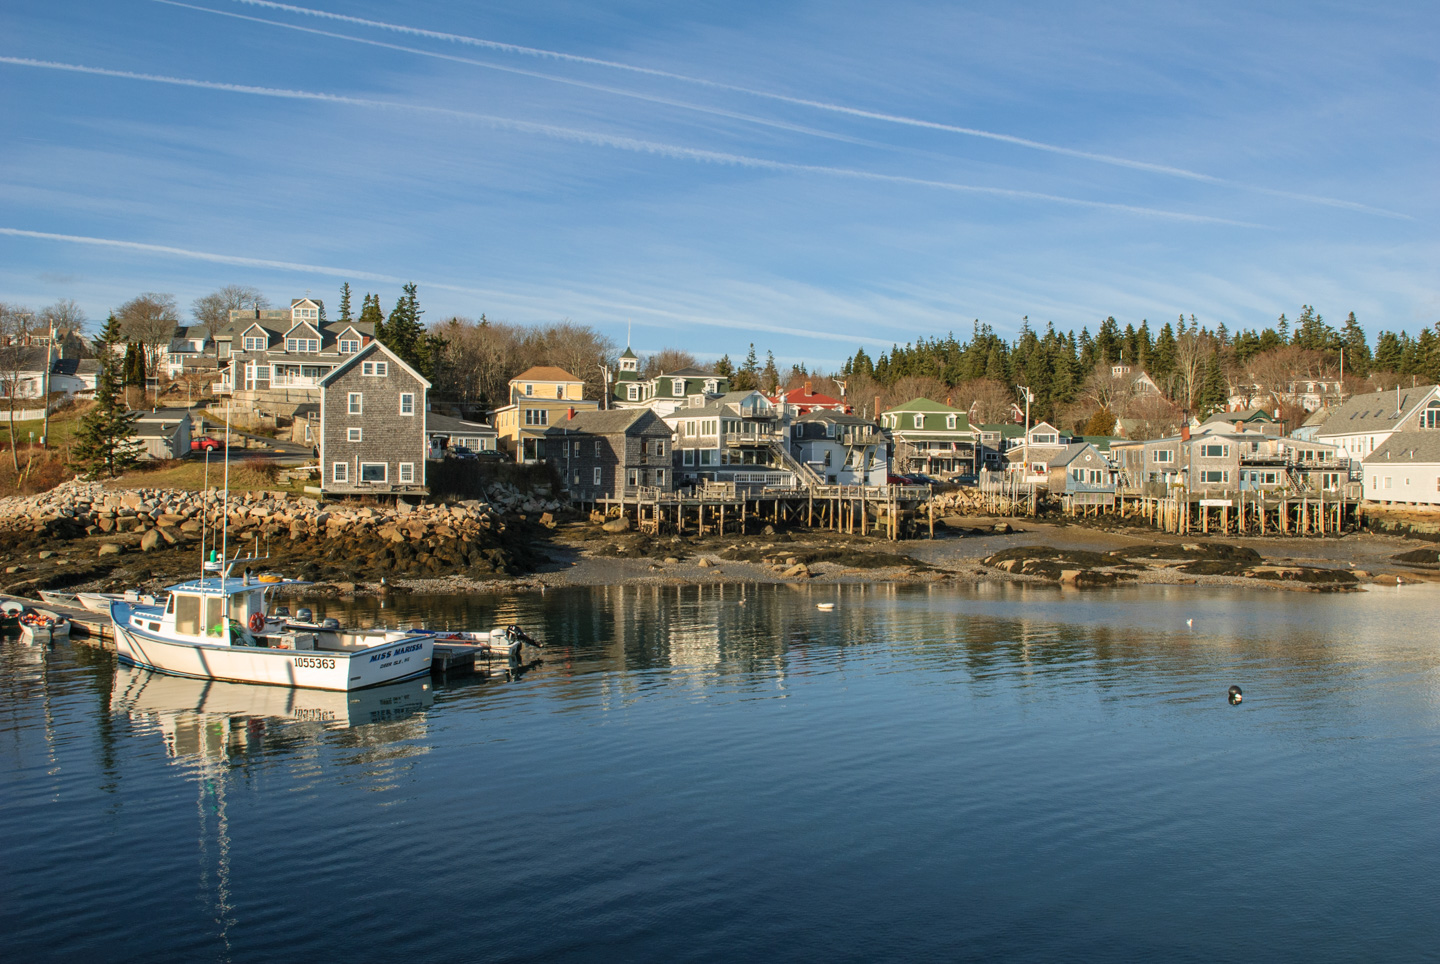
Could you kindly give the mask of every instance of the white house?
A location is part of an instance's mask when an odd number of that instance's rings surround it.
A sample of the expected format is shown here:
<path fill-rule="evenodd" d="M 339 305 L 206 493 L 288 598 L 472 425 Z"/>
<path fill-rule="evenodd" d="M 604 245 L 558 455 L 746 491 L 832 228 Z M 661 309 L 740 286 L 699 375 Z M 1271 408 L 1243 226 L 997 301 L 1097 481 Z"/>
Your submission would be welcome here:
<path fill-rule="evenodd" d="M 1359 462 L 1378 450 L 1396 432 L 1440 429 L 1440 386 L 1434 384 L 1356 395 L 1335 407 L 1315 434 L 1315 440 L 1335 445 L 1343 456 Z"/>
<path fill-rule="evenodd" d="M 1426 430 L 1394 432 L 1362 462 L 1364 501 L 1386 504 L 1440 505 L 1440 431 Z"/>

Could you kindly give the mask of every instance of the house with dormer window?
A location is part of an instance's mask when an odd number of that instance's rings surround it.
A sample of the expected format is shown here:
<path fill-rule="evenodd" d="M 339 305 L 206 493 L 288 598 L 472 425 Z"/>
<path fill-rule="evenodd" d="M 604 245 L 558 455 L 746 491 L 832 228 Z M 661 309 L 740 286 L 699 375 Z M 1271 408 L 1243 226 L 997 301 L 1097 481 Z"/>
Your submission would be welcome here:
<path fill-rule="evenodd" d="M 622 354 L 620 376 L 613 394 L 614 408 L 649 408 L 662 418 L 681 408 L 705 404 L 729 392 L 729 379 L 712 371 L 690 367 L 660 374 L 648 379 L 633 378 L 625 379 L 625 358 Z"/>
<path fill-rule="evenodd" d="M 880 413 L 880 426 L 890 437 L 894 446 L 892 457 L 897 469 L 903 472 L 919 472 L 942 478 L 973 474 L 976 470 L 977 437 L 966 412 L 925 398 L 917 398 Z"/>
<path fill-rule="evenodd" d="M 262 417 L 292 417 L 305 406 L 312 410 L 319 399 L 321 382 L 332 372 L 375 341 L 373 327 L 366 322 L 325 320 L 318 302 L 306 298 L 294 300 L 288 309 L 232 309 L 227 329 L 214 335 L 221 366 L 221 379 L 216 387 L 219 392 L 230 394 L 238 408 Z"/>
<path fill-rule="evenodd" d="M 534 366 L 509 381 L 509 404 L 494 410 L 493 417 L 499 448 L 517 462 L 535 462 L 544 458 L 543 440 L 549 426 L 574 411 L 598 410 L 599 401 L 583 399 L 584 387 L 583 380 L 560 368 L 552 366 Z"/>

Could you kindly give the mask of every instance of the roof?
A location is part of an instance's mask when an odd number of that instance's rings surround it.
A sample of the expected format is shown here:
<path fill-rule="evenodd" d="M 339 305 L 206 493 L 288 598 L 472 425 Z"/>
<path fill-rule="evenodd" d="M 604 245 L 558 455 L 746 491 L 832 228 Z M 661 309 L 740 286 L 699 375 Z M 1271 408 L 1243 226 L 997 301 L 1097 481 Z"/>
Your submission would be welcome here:
<path fill-rule="evenodd" d="M 547 381 L 582 382 L 583 380 L 558 367 L 550 366 L 534 366 L 511 379 L 511 382 L 522 381 Z"/>
<path fill-rule="evenodd" d="M 336 367 L 321 380 L 320 384 L 323 389 L 335 379 L 365 358 L 380 352 L 416 379 L 428 390 L 431 386 L 430 382 L 381 342 L 377 340 L 371 342 L 352 355 L 344 362 Z"/>
<path fill-rule="evenodd" d="M 1391 390 L 1354 396 L 1337 406 L 1321 428 L 1319 434 L 1325 436 L 1343 435 L 1353 433 L 1393 430 L 1406 414 L 1432 396 L 1440 387 L 1432 384 L 1408 389 Z M 1399 402 L 1397 411 L 1397 395 Z"/>
<path fill-rule="evenodd" d="M 1067 465 L 1083 453 L 1094 447 L 1086 441 L 1069 445 L 1057 456 L 1049 460 L 1048 464 L 1051 468 Z"/>
<path fill-rule="evenodd" d="M 966 414 L 964 410 L 947 406 L 924 397 L 920 397 L 885 410 L 885 413 L 901 412 L 948 413 Z"/>
<path fill-rule="evenodd" d="M 621 358 L 638 358 L 628 345 L 620 355 Z"/>
<path fill-rule="evenodd" d="M 654 378 L 670 378 L 675 377 L 713 379 L 720 379 L 724 377 L 714 372 L 705 370 L 694 366 L 690 366 L 673 371 L 660 373 Z"/>
<path fill-rule="evenodd" d="M 837 405 L 841 404 L 840 400 L 824 394 L 812 391 L 807 392 L 803 386 L 787 392 L 782 392 L 779 397 L 788 403 L 794 404 L 831 405 Z"/>
<path fill-rule="evenodd" d="M 168 408 L 151 411 L 138 411 L 138 421 L 176 421 L 189 418 L 191 414 L 190 409 L 178 408 Z"/>
<path fill-rule="evenodd" d="M 432 433 L 465 433 L 496 434 L 496 429 L 487 423 L 470 421 L 427 411 L 425 423 L 426 431 Z"/>
<path fill-rule="evenodd" d="M 569 432 L 581 432 L 593 435 L 612 435 L 626 433 L 635 427 L 648 428 L 648 424 L 642 424 L 648 419 L 659 425 L 668 437 L 670 428 L 648 408 L 634 408 L 603 411 L 593 410 L 577 411 L 575 415 L 552 424 L 546 431 L 546 435 L 563 435 Z"/>
<path fill-rule="evenodd" d="M 1213 414 L 1202 423 L 1220 422 L 1233 423 L 1237 421 L 1246 422 L 1256 421 L 1275 422 L 1276 420 L 1269 412 L 1258 408 L 1251 408 L 1227 412 L 1217 412 Z"/>
<path fill-rule="evenodd" d="M 1428 430 L 1414 430 L 1393 433 L 1384 443 L 1363 459 L 1363 464 L 1370 465 L 1392 463 L 1408 464 L 1421 463 L 1440 463 L 1440 431 Z"/>
<path fill-rule="evenodd" d="M 1332 410 L 1327 406 L 1323 406 L 1308 416 L 1302 424 L 1302 427 L 1317 427 L 1322 425 L 1327 421 L 1331 414 Z"/>
<path fill-rule="evenodd" d="M 874 420 L 855 414 L 823 409 L 818 409 L 795 418 L 793 423 L 806 423 L 810 422 L 831 423 L 846 425 L 863 425 L 877 428 L 877 424 Z"/>

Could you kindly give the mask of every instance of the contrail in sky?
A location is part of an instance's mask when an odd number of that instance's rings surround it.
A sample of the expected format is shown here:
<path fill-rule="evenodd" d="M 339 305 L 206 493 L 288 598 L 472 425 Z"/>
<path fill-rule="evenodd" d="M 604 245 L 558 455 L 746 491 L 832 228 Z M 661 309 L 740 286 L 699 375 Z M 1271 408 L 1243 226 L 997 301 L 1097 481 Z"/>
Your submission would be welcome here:
<path fill-rule="evenodd" d="M 259 268 L 401 285 L 417 279 L 346 268 L 224 254 L 150 243 L 0 227 L 0 236 L 102 247 L 182 259 L 255 268 Z M 583 295 L 570 295 L 571 300 L 583 299 L 615 312 L 617 318 L 638 314 L 650 316 L 657 320 L 641 323 L 672 328 L 677 321 L 715 327 L 776 333 L 833 342 L 837 334 L 831 330 L 819 331 L 764 322 L 749 322 L 728 317 L 718 318 L 670 311 L 638 304 L 619 303 Z M 419 286 L 481 297 L 498 301 L 535 302 L 537 297 L 430 281 L 418 281 Z M 890 345 L 894 341 L 860 335 L 846 335 L 881 347 Z M 551 302 L 562 299 L 553 297 L 545 300 Z"/>
<path fill-rule="evenodd" d="M 303 26 L 199 6 L 174 0 L 151 0 L 157 3 L 239 20 L 435 59 L 464 64 L 505 73 L 543 80 L 567 86 L 679 108 L 811 136 L 864 146 L 893 150 L 898 149 L 893 145 L 836 133 L 806 126 L 605 85 L 592 83 L 484 61 Z"/>
<path fill-rule="evenodd" d="M 267 0 L 230 0 L 244 4 L 508 53 L 600 67 L 701 86 L 852 117 L 979 138 L 1094 162 L 1256 192 L 1268 195 L 1407 220 L 1414 220 L 1405 214 L 1346 200 L 1291 192 L 1247 184 L 1183 168 L 1072 148 L 994 131 L 949 124 L 793 96 L 711 80 L 679 73 L 603 59 L 373 20 Z"/>
<path fill-rule="evenodd" d="M 1081 199 L 1038 192 L 940 181 L 847 168 L 792 163 L 650 141 L 434 106 L 290 89 L 225 83 L 6 56 L 0 56 L 0 63 L 239 94 L 431 114 L 469 120 L 500 128 L 573 142 L 659 156 L 754 169 L 815 174 L 859 180 L 915 186 L 955 192 L 1063 204 L 1173 220 L 1254 228 L 1262 225 L 1222 218 L 1119 203 Z"/>

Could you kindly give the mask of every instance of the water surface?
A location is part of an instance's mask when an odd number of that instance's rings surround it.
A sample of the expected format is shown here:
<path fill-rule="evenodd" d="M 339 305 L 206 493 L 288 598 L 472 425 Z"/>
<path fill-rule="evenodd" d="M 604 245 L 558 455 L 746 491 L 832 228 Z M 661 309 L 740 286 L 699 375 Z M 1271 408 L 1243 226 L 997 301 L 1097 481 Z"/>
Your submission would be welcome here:
<path fill-rule="evenodd" d="M 516 597 L 401 597 L 353 602 L 344 615 L 368 623 L 522 624 L 552 643 L 546 663 L 514 680 L 403 684 L 352 696 L 176 680 L 128 670 L 83 645 L 40 649 L 0 642 L 0 950 L 8 960 L 691 960 L 750 957 L 789 960 L 1339 960 L 1429 958 L 1440 935 L 1432 897 L 1440 877 L 1440 654 L 1436 588 L 1410 586 L 1343 596 L 1147 587 L 1077 593 L 1030 587 L 767 587 L 590 588 Z M 1232 682 L 1245 687 L 1242 706 L 1225 703 Z"/>

